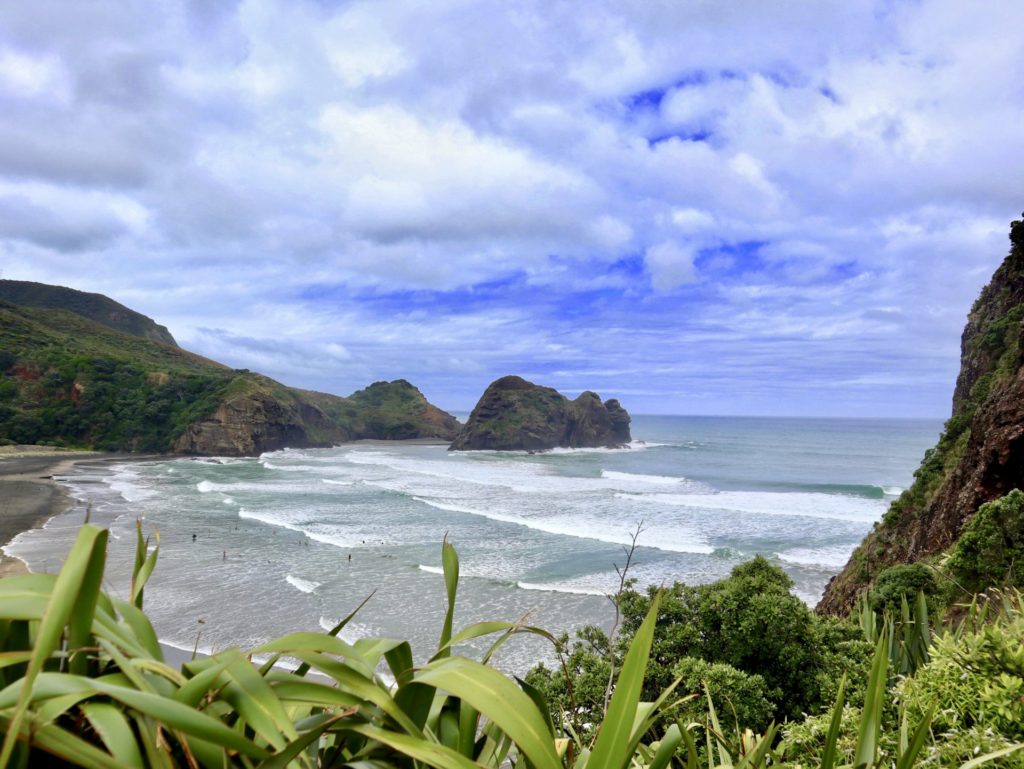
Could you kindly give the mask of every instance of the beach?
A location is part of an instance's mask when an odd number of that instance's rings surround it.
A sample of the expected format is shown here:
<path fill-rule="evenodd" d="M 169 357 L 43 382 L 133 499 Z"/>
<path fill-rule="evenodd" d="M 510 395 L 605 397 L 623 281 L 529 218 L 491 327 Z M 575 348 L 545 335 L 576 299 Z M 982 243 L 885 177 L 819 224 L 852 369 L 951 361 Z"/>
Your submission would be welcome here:
<path fill-rule="evenodd" d="M 48 447 L 20 446 L 0 446 L 0 546 L 6 545 L 20 533 L 43 525 L 52 517 L 66 511 L 70 507 L 72 499 L 67 487 L 53 478 L 69 474 L 76 465 L 83 463 L 107 463 L 135 459 L 136 455 L 91 451 L 58 450 Z M 0 577 L 28 572 L 27 565 L 20 559 L 0 552 Z"/>
<path fill-rule="evenodd" d="M 520 452 L 449 452 L 445 445 L 366 441 L 325 449 L 289 449 L 252 457 L 153 457 L 100 455 L 83 458 L 58 478 L 70 488 L 68 512 L 18 537 L 7 549 L 37 571 L 54 571 L 73 542 L 87 508 L 94 524 L 111 528 L 107 554 L 107 589 L 126 591 L 134 560 L 136 520 L 142 519 L 145 536 L 159 536 L 160 558 L 146 590 L 146 610 L 162 642 L 207 653 L 230 647 L 252 648 L 289 632 L 328 629 L 372 594 L 372 599 L 345 630 L 346 641 L 366 637 L 407 638 L 420 656 L 433 652 L 446 599 L 440 552 L 444 536 L 458 549 L 461 570 L 456 624 L 529 616 L 532 625 L 570 634 L 583 625 L 606 625 L 623 550 L 640 520 L 644 524 L 629 572 L 641 584 L 704 583 L 723 578 L 738 564 L 760 553 L 788 573 L 797 595 L 813 605 L 827 582 L 913 476 L 913 469 L 942 427 L 938 421 L 651 417 L 634 418 L 636 444 L 630 450 L 562 450 L 533 455 Z M 498 665 L 521 674 L 548 652 L 523 638 L 504 647 Z"/>

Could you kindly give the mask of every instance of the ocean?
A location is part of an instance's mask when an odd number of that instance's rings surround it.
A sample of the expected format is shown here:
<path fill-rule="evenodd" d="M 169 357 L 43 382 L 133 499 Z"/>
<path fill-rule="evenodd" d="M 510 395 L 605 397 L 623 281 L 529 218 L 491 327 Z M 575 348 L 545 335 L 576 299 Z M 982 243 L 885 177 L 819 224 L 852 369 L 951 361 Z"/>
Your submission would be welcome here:
<path fill-rule="evenodd" d="M 111 527 L 106 589 L 126 594 L 133 556 L 135 519 L 142 518 L 146 534 L 160 534 L 160 559 L 146 592 L 146 608 L 163 642 L 208 652 L 231 646 L 250 647 L 295 630 L 328 628 L 373 595 L 342 635 L 409 638 L 419 660 L 429 657 L 436 645 L 445 604 L 439 551 L 446 535 L 462 560 L 456 626 L 486 619 L 520 620 L 561 634 L 591 623 L 608 627 L 612 615 L 607 593 L 615 591 L 632 536 L 640 529 L 629 574 L 641 584 L 702 583 L 726 576 L 735 565 L 760 553 L 790 574 L 796 594 L 812 605 L 886 507 L 911 482 L 913 471 L 942 428 L 938 420 L 810 419 L 635 416 L 631 449 L 560 450 L 534 455 L 506 452 L 449 453 L 443 445 L 365 442 L 318 450 L 285 449 L 255 458 L 182 458 L 81 469 L 63 480 L 71 487 L 75 506 L 40 529 L 22 533 L 5 549 L 39 571 L 56 571 L 87 512 L 93 522 Z M 495 661 L 504 670 L 521 672 L 552 654 L 546 641 L 514 638 Z M 486 645 L 478 641 L 465 651 L 478 654 Z"/>

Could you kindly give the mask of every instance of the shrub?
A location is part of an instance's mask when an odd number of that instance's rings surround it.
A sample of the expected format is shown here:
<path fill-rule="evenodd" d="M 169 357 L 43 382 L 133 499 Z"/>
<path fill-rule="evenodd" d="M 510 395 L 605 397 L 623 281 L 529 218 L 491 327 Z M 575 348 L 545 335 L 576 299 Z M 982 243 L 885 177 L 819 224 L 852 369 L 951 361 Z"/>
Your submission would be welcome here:
<path fill-rule="evenodd" d="M 919 591 L 926 593 L 926 597 L 934 596 L 939 590 L 932 570 L 920 563 L 913 564 L 900 564 L 889 567 L 880 572 L 870 593 L 869 599 L 871 608 L 876 611 L 890 611 L 897 615 L 901 610 L 903 596 L 911 604 Z"/>
<path fill-rule="evenodd" d="M 984 504 L 966 525 L 950 556 L 948 567 L 955 580 L 968 592 L 980 592 L 994 586 L 1007 585 L 1024 585 L 1024 492 L 1017 488 L 1002 498 Z"/>
<path fill-rule="evenodd" d="M 693 657 L 684 657 L 674 666 L 672 673 L 681 679 L 676 691 L 680 695 L 695 694 L 694 698 L 683 703 L 672 715 L 685 722 L 704 722 L 709 711 L 705 697 L 709 693 L 719 719 L 724 727 L 747 728 L 762 731 L 770 725 L 775 706 L 767 697 L 767 687 L 762 676 L 748 674 L 724 663 L 712 663 Z"/>

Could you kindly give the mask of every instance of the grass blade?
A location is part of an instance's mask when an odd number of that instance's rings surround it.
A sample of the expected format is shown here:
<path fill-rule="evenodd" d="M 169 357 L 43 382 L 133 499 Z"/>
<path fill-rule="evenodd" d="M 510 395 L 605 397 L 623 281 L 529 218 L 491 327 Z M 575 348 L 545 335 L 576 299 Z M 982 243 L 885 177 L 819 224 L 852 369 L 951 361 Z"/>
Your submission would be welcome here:
<path fill-rule="evenodd" d="M 860 725 L 854 761 L 854 769 L 873 766 L 877 753 L 881 727 L 881 718 L 886 687 L 889 658 L 887 640 L 892 635 L 884 628 L 878 640 L 865 695 L 865 702 Z"/>
<path fill-rule="evenodd" d="M 559 769 L 560 765 L 545 719 L 531 699 L 511 681 L 498 671 L 463 657 L 451 657 L 431 662 L 415 674 L 415 681 L 449 692 L 467 702 L 501 728 L 513 740 L 535 769 Z"/>
<path fill-rule="evenodd" d="M 591 755 L 592 766 L 610 769 L 627 766 L 631 756 L 629 749 L 632 726 L 634 722 L 652 642 L 655 624 L 662 597 L 660 591 L 652 601 L 647 615 L 636 633 L 627 653 L 615 688 Z"/>
<path fill-rule="evenodd" d="M 835 703 L 821 759 L 820 769 L 833 769 L 836 763 L 838 738 L 840 730 L 845 703 L 846 676 L 844 672 L 841 678 Z"/>
<path fill-rule="evenodd" d="M 21 684 L 21 693 L 0 751 L 0 766 L 8 766 L 18 735 L 27 712 L 28 702 L 34 682 L 42 669 L 44 663 L 58 647 L 65 626 L 71 616 L 78 593 L 90 565 L 106 544 L 108 533 L 86 523 L 81 529 L 55 582 L 37 633 L 33 654 Z"/>
<path fill-rule="evenodd" d="M 456 596 L 459 573 L 459 561 L 455 549 L 448 541 L 446 536 L 442 544 L 442 563 L 446 588 L 447 600 L 447 609 L 435 658 L 445 658 L 450 656 L 451 652 L 450 648 Z"/>

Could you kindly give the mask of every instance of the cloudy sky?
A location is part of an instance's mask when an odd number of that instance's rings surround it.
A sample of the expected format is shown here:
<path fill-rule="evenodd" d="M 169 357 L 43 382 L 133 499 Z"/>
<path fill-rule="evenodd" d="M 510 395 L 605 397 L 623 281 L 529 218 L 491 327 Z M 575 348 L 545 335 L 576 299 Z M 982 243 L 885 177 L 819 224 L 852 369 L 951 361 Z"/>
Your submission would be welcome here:
<path fill-rule="evenodd" d="M 303 0 L 32 1 L 0 5 L 0 267 L 3 277 L 56 283 L 106 294 L 166 324 L 182 345 L 232 365 L 261 371 L 290 384 L 345 394 L 378 379 L 409 378 L 442 407 L 467 410 L 492 378 L 514 372 L 574 395 L 584 388 L 620 398 L 634 413 L 946 416 L 957 366 L 959 335 L 970 304 L 1008 250 L 1008 223 L 1024 209 L 1024 41 L 1019 0 L 906 2 L 713 0 L 595 2 L 461 0 L 343 2 Z"/>

